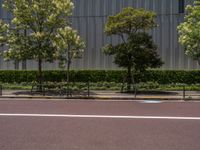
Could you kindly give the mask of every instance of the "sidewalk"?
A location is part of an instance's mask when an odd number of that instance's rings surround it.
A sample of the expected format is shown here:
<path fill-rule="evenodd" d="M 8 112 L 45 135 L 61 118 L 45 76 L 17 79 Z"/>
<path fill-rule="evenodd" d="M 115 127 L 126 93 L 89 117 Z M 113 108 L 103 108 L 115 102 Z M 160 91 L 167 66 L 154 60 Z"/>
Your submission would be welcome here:
<path fill-rule="evenodd" d="M 91 91 L 89 97 L 81 95 L 74 95 L 71 97 L 56 95 L 49 95 L 35 94 L 33 95 L 29 92 L 31 91 L 17 90 L 4 90 L 2 93 L 2 97 L 0 98 L 30 98 L 49 99 L 67 99 L 65 98 L 74 99 L 95 99 L 114 100 L 183 100 L 183 92 L 181 91 L 164 91 L 161 93 L 148 93 L 150 92 L 142 93 L 138 93 L 135 98 L 135 96 L 134 94 L 128 93 L 121 93 L 118 91 Z M 185 100 L 200 100 L 200 91 L 186 91 L 186 93 Z"/>

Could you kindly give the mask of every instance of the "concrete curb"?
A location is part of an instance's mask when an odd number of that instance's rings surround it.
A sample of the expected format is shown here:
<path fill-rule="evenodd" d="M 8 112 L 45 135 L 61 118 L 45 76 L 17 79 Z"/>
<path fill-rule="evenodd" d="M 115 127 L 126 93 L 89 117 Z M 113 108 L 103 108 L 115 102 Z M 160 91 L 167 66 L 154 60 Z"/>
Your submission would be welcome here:
<path fill-rule="evenodd" d="M 98 96 L 82 97 L 78 97 L 80 96 L 74 97 L 67 97 L 45 96 L 14 96 L 10 95 L 12 96 L 6 95 L 8 96 L 0 96 L 0 99 L 7 99 L 5 98 L 14 99 L 34 99 L 51 100 L 55 99 L 58 100 L 88 100 L 117 100 L 115 101 L 120 100 L 153 100 L 168 101 L 166 100 L 175 101 L 183 101 L 183 99 L 182 98 L 168 97 L 137 97 L 139 98 L 131 97 L 120 97 L 104 96 Z M 200 99 L 197 98 L 189 99 L 186 98 L 184 101 L 200 101 Z"/>

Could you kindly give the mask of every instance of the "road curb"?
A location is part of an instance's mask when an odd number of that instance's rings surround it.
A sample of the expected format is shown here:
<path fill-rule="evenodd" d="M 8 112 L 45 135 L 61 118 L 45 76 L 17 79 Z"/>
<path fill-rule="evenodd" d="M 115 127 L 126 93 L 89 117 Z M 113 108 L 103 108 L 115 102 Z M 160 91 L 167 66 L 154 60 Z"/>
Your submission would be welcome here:
<path fill-rule="evenodd" d="M 55 100 L 106 100 L 104 101 L 109 100 L 117 100 L 115 101 L 120 100 L 150 100 L 167 101 L 167 100 L 174 101 L 182 101 L 184 100 L 182 98 L 166 97 L 137 97 L 139 98 L 131 97 L 115 97 L 107 96 L 109 97 L 103 96 L 98 96 L 82 97 L 63 97 L 47 96 L 0 96 L 0 99 L 7 99 L 5 98 L 12 99 L 34 99 L 32 100 L 36 99 L 49 100 L 57 99 Z M 185 99 L 184 101 L 200 101 L 200 99 L 194 98 L 192 99 Z"/>

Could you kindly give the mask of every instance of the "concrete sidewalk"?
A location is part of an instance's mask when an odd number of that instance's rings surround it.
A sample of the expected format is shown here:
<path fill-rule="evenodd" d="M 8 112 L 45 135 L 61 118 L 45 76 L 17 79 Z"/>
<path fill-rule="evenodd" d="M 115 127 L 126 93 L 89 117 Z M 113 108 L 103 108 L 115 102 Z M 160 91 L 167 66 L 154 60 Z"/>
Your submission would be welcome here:
<path fill-rule="evenodd" d="M 18 90 L 4 90 L 2 93 L 2 98 L 31 98 L 50 99 L 67 99 L 65 98 L 74 99 L 95 99 L 122 100 L 183 100 L 183 91 L 162 91 L 162 93 L 158 93 L 152 92 L 151 93 L 147 92 L 143 93 L 138 93 L 135 98 L 135 94 L 129 93 L 121 93 L 118 91 L 92 91 L 91 90 L 89 98 L 86 93 L 86 95 L 74 95 L 70 97 L 57 95 L 48 95 L 50 94 L 44 95 L 40 94 L 36 94 L 32 95 L 30 91 Z M 186 91 L 185 96 L 185 100 L 199 100 L 200 98 L 200 91 Z"/>

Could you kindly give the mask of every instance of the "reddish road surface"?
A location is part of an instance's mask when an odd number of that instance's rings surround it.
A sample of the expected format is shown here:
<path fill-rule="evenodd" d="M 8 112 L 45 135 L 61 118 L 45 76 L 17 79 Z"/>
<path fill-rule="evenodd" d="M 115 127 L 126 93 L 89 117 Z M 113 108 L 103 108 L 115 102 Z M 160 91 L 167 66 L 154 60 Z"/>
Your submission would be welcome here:
<path fill-rule="evenodd" d="M 127 101 L 123 102 L 84 101 L 12 101 L 4 100 L 6 101 L 0 101 L 0 150 L 200 150 L 200 102 L 186 102 L 188 103 L 175 102 L 153 103 L 154 104 Z"/>

